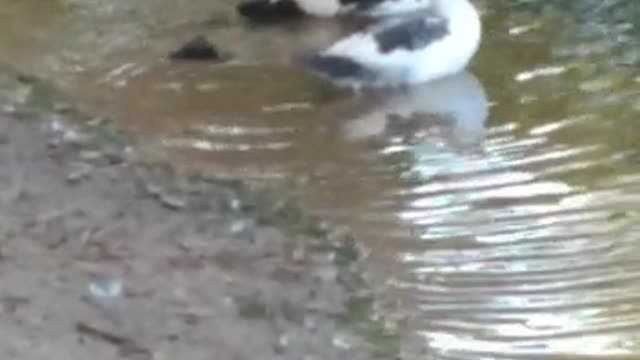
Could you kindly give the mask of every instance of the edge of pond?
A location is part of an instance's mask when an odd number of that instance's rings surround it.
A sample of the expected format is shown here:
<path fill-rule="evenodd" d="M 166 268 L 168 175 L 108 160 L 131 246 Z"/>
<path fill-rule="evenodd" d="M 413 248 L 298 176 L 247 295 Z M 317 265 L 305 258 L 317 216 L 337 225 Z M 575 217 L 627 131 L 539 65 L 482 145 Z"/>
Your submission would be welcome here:
<path fill-rule="evenodd" d="M 66 142 L 88 144 L 99 151 L 116 152 L 132 157 L 142 176 L 151 180 L 154 188 L 148 188 L 149 193 L 164 206 L 177 209 L 201 206 L 190 192 L 194 185 L 201 189 L 220 187 L 228 189 L 236 195 L 240 201 L 228 204 L 230 210 L 255 218 L 257 224 L 274 227 L 295 241 L 306 238 L 311 242 L 307 246 L 330 255 L 338 273 L 337 282 L 347 293 L 346 311 L 338 320 L 366 343 L 366 349 L 374 358 L 389 359 L 403 359 L 412 354 L 423 353 L 422 345 L 415 345 L 400 329 L 399 321 L 386 314 L 390 305 L 384 302 L 383 289 L 374 285 L 375 281 L 369 277 L 369 264 L 366 260 L 366 252 L 346 229 L 323 221 L 309 214 L 296 199 L 289 184 L 278 185 L 236 180 L 225 180 L 212 178 L 196 173 L 179 173 L 168 164 L 136 157 L 135 149 L 139 139 L 136 135 L 119 131 L 106 119 L 94 118 L 74 106 L 72 101 L 45 80 L 32 75 L 24 74 L 4 64 L 0 64 L 0 101 L 10 106 L 0 111 L 27 120 L 42 121 L 50 130 L 61 133 L 61 139 Z"/>

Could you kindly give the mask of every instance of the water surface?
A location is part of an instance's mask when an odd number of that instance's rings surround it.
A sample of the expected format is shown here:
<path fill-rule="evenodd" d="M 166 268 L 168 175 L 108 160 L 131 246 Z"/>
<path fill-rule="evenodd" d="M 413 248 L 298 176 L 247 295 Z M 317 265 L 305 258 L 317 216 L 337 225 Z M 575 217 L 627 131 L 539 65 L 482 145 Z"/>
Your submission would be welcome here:
<path fill-rule="evenodd" d="M 636 358 L 640 356 L 640 236 L 638 221 L 640 206 L 640 132 L 636 131 L 640 104 L 638 64 L 639 33 L 634 22 L 640 12 L 634 1 L 491 1 L 483 4 L 486 33 L 482 50 L 469 72 L 413 89 L 355 96 L 339 92 L 287 64 L 296 51 L 323 46 L 347 31 L 349 25 L 320 21 L 252 29 L 233 17 L 231 4 L 221 6 L 212 1 L 107 2 L 87 0 L 63 1 L 3 0 L 0 15 L 0 60 L 50 78 L 90 111 L 115 119 L 122 128 L 143 133 L 148 140 L 142 149 L 149 155 L 220 177 L 274 180 L 296 180 L 300 197 L 318 214 L 351 226 L 389 282 L 389 293 L 403 303 L 410 316 L 408 327 L 428 344 L 428 359 Z M 164 55 L 195 33 L 205 33 L 235 58 L 226 64 L 171 64 Z"/>

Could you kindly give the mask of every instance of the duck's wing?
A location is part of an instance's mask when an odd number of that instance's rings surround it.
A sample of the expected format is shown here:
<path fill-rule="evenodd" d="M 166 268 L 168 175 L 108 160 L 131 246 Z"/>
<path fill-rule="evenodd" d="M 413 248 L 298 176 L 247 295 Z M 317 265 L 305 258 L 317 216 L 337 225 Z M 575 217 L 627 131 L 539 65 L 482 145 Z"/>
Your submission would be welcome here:
<path fill-rule="evenodd" d="M 384 22 L 372 29 L 372 36 L 378 51 L 384 54 L 399 50 L 413 51 L 423 49 L 440 40 L 449 34 L 449 22 L 443 17 L 425 13 L 421 15 L 417 15 L 404 19 L 397 20 L 393 19 L 385 23 Z"/>
<path fill-rule="evenodd" d="M 406 52 L 419 51 L 445 38 L 449 33 L 449 22 L 443 17 L 428 13 L 424 13 L 405 17 L 390 18 L 341 40 L 326 51 L 333 55 L 341 55 L 357 59 L 375 61 L 375 59 L 389 58 L 393 53 L 402 51 Z"/>
<path fill-rule="evenodd" d="M 348 86 L 352 82 L 361 83 L 392 82 L 403 77 L 407 67 L 415 65 L 415 53 L 424 51 L 444 38 L 449 34 L 449 25 L 447 20 L 441 17 L 427 14 L 420 14 L 415 16 L 392 18 L 377 24 L 368 29 L 351 35 L 336 43 L 327 50 L 307 59 L 306 64 L 312 68 L 314 72 L 340 82 L 345 82 Z"/>

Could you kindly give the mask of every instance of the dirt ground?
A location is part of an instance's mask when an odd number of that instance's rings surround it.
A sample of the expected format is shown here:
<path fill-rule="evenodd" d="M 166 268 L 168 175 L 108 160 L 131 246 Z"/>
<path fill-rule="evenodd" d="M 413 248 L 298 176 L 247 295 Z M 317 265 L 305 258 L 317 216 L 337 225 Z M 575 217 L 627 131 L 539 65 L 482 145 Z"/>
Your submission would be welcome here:
<path fill-rule="evenodd" d="M 371 358 L 366 345 L 345 325 L 347 296 L 332 254 L 312 246 L 310 236 L 267 225 L 245 208 L 233 187 L 174 176 L 161 166 L 143 165 L 125 146 L 103 143 L 99 145 L 55 120 L 34 121 L 11 110 L 0 116 L 0 287 L 0 359 L 228 359 L 345 359 L 354 360 Z"/>

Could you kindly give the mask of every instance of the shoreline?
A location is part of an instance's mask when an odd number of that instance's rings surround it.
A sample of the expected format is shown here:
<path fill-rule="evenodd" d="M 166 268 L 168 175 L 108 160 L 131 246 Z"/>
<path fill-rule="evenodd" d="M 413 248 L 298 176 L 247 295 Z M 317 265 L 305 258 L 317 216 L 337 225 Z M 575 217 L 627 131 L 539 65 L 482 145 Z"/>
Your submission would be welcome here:
<path fill-rule="evenodd" d="M 365 316 L 373 300 L 355 290 L 359 285 L 359 254 L 353 239 L 344 230 L 325 228 L 286 200 L 278 204 L 251 194 L 241 182 L 219 182 L 176 173 L 167 165 L 146 163 L 136 155 L 126 134 L 119 135 L 101 123 L 86 129 L 71 107 L 50 94 L 17 105 L 0 96 L 2 140 L 0 183 L 5 189 L 0 210 L 6 221 L 0 246 L 5 286 L 1 307 L 6 317 L 4 354 L 9 358 L 87 358 L 210 359 L 212 354 L 221 359 L 348 359 L 388 358 L 398 351 L 396 336 Z M 16 76 L 17 83 L 42 90 L 37 79 Z"/>

